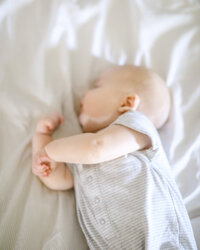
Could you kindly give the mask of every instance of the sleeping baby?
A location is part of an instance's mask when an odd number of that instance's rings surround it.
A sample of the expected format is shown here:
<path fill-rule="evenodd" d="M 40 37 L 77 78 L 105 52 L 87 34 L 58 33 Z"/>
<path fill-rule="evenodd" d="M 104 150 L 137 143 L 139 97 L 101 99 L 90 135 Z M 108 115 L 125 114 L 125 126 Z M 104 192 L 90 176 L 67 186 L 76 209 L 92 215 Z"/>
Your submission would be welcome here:
<path fill-rule="evenodd" d="M 74 187 L 75 192 L 77 217 L 90 249 L 115 250 L 134 250 L 147 249 L 151 250 L 164 249 L 197 249 L 188 215 L 179 191 L 170 171 L 170 167 L 162 146 L 157 130 L 163 126 L 168 118 L 170 110 L 170 94 L 163 80 L 155 73 L 145 68 L 127 65 L 114 67 L 101 74 L 93 88 L 85 93 L 80 103 L 79 121 L 84 133 L 55 140 L 51 136 L 63 121 L 63 117 L 56 113 L 44 116 L 38 121 L 32 143 L 33 156 L 32 171 L 49 188 L 55 190 L 67 190 Z"/>

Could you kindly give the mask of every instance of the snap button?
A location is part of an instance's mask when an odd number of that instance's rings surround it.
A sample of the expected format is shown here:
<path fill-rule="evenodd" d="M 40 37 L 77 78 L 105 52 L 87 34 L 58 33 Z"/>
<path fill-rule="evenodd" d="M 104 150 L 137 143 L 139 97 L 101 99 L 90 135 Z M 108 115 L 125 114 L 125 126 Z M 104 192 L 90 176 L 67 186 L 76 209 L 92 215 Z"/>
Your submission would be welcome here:
<path fill-rule="evenodd" d="M 91 182 L 93 180 L 92 176 L 88 176 L 87 179 L 88 182 Z"/>
<path fill-rule="evenodd" d="M 100 220 L 100 224 L 103 225 L 105 224 L 105 221 L 102 217 Z"/>
<path fill-rule="evenodd" d="M 97 197 L 95 197 L 95 202 L 96 204 L 100 202 L 100 199 Z"/>

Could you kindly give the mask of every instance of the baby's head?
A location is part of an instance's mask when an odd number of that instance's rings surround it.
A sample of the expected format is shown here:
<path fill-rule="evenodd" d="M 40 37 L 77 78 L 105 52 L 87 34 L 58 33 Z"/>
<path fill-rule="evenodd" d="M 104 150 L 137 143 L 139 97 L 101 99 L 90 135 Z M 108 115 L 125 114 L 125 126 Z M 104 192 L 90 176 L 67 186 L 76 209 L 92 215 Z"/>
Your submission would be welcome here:
<path fill-rule="evenodd" d="M 84 132 L 95 132 L 106 127 L 116 119 L 122 113 L 132 110 L 136 110 L 147 116 L 158 129 L 162 127 L 168 118 L 170 109 L 170 96 L 169 91 L 165 83 L 157 74 L 146 68 L 134 66 L 116 66 L 100 75 L 100 76 L 95 83 L 95 86 L 84 94 L 80 104 L 80 111 L 79 120 Z"/>

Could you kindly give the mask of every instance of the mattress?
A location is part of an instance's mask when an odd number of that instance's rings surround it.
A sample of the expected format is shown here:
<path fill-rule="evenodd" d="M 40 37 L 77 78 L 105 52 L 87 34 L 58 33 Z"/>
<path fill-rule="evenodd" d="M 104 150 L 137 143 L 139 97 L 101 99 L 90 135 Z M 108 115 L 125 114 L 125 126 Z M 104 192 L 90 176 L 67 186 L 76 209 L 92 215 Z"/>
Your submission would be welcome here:
<path fill-rule="evenodd" d="M 54 135 L 54 139 L 75 134 L 82 132 L 77 119 L 77 115 L 80 99 L 84 91 L 91 87 L 93 82 L 100 73 L 112 66 L 129 64 L 146 66 L 157 72 L 166 82 L 171 91 L 172 103 L 172 111 L 166 124 L 159 132 L 175 178 L 191 220 L 197 244 L 200 249 L 200 111 L 200 2 L 196 0 L 133 0 L 43 0 L 5 0 L 0 2 L 0 180 L 0 249 L 30 250 L 40 249 L 44 250 L 55 249 L 63 250 L 88 249 L 86 241 L 82 233 L 76 217 L 74 191 L 53 191 L 44 186 L 31 172 L 31 141 L 37 120 L 44 114 L 55 111 L 63 114 L 64 122 Z"/>

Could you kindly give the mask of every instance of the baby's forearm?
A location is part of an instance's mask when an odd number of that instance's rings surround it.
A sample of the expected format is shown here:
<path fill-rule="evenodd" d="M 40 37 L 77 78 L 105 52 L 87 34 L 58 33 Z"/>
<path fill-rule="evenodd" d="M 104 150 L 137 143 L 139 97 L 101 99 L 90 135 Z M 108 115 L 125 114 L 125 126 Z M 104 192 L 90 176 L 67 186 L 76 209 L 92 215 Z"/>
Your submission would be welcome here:
<path fill-rule="evenodd" d="M 45 148 L 45 150 L 48 156 L 52 159 L 58 162 L 78 163 L 85 164 L 92 164 L 99 161 L 99 147 L 98 142 L 96 142 L 95 138 L 93 133 L 83 133 L 85 134 L 81 134 L 68 137 L 52 141 Z"/>
<path fill-rule="evenodd" d="M 33 156 L 37 154 L 40 151 L 50 142 L 51 142 L 52 139 L 50 135 L 37 132 L 35 132 L 35 133 L 32 140 L 32 154 Z"/>
<path fill-rule="evenodd" d="M 35 159 L 34 159 L 38 152 L 39 152 L 44 149 L 44 148 L 52 139 L 50 135 L 42 133 L 36 131 L 33 137 L 32 142 L 32 164 L 35 164 Z M 53 178 L 44 177 L 40 175 L 39 178 L 45 185 L 49 187 L 50 183 L 51 185 L 52 180 L 51 179 Z"/>

